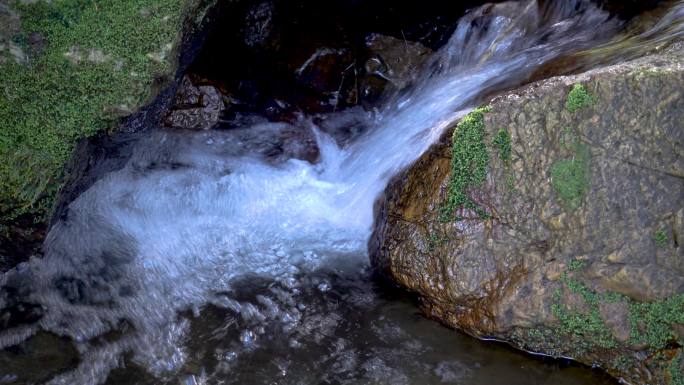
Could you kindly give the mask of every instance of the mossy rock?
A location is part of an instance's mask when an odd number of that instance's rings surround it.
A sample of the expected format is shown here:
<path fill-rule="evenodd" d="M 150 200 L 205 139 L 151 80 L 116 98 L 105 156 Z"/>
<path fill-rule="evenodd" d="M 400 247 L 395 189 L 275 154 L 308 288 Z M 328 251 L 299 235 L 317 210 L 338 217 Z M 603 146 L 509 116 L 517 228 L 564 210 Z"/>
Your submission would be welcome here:
<path fill-rule="evenodd" d="M 11 15 L 13 28 L 0 29 L 0 83 L 3 87 L 0 96 L 0 173 L 0 239 L 18 241 L 18 231 L 22 231 L 33 222 L 35 227 L 42 227 L 51 215 L 56 197 L 63 183 L 65 165 L 72 155 L 76 144 L 81 139 L 105 131 L 115 130 L 120 119 L 131 114 L 148 102 L 174 78 L 178 62 L 178 55 L 184 32 L 196 25 L 198 10 L 207 5 L 197 0 L 125 0 L 117 1 L 72 0 L 68 1 L 9 2 L 4 15 Z M 2 43 L 9 39 L 20 55 L 11 56 Z"/>
<path fill-rule="evenodd" d="M 615 377 L 636 384 L 680 385 L 684 292 L 683 233 L 684 199 L 681 122 L 684 118 L 682 51 L 680 46 L 636 60 L 572 76 L 547 79 L 489 100 L 490 112 L 475 111 L 454 128 L 452 140 L 442 139 L 389 185 L 376 210 L 380 216 L 370 242 L 371 261 L 378 271 L 422 297 L 430 316 L 470 334 L 505 340 L 523 349 L 576 360 L 603 368 Z M 446 201 L 456 210 L 476 204 L 484 207 L 491 216 L 441 220 Z M 639 75 L 647 69 L 653 76 Z"/>

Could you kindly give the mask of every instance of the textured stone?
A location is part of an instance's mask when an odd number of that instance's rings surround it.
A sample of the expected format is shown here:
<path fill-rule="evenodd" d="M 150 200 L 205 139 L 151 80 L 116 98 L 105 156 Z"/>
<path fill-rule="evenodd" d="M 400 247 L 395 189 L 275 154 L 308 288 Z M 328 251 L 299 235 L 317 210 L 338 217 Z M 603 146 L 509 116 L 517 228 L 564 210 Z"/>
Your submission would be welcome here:
<path fill-rule="evenodd" d="M 523 349 L 572 358 L 605 368 L 609 373 L 633 383 L 667 384 L 667 365 L 658 362 L 658 357 L 675 357 L 670 349 L 630 342 L 629 304 L 673 298 L 684 293 L 684 249 L 680 248 L 684 197 L 684 99 L 684 63 L 681 46 L 676 46 L 667 52 L 575 76 L 546 79 L 493 99 L 484 118 L 490 160 L 487 178 L 482 186 L 468 193 L 492 218 L 440 219 L 440 209 L 447 198 L 451 156 L 451 131 L 407 170 L 394 179 L 376 205 L 376 223 L 370 246 L 372 263 L 379 271 L 402 286 L 419 294 L 429 315 L 473 335 L 506 340 Z M 559 199 L 550 170 L 561 161 L 574 161 L 575 142 L 588 150 L 588 180 L 578 205 L 570 208 Z M 572 114 L 565 106 L 567 95 L 575 83 L 582 83 L 594 102 Z M 511 135 L 512 159 L 505 163 L 491 141 L 502 128 Z M 580 314 L 582 320 L 576 330 L 567 330 L 567 324 L 558 316 Z M 666 239 L 660 245 L 655 236 L 662 231 Z M 681 346 L 681 339 L 669 347 Z"/>
<path fill-rule="evenodd" d="M 415 80 L 426 62 L 432 54 L 432 50 L 419 43 L 380 34 L 370 34 L 366 40 L 366 47 L 369 57 L 364 66 L 364 75 L 360 80 L 361 96 L 368 101 L 375 101 L 383 92 L 390 93 L 405 88 Z"/>
<path fill-rule="evenodd" d="M 181 82 L 176 94 L 174 107 L 168 113 L 165 120 L 165 125 L 175 128 L 197 130 L 208 130 L 218 123 L 221 113 L 224 108 L 223 97 L 219 90 L 212 86 L 208 85 L 197 86 L 193 84 L 189 77 L 185 76 Z"/>

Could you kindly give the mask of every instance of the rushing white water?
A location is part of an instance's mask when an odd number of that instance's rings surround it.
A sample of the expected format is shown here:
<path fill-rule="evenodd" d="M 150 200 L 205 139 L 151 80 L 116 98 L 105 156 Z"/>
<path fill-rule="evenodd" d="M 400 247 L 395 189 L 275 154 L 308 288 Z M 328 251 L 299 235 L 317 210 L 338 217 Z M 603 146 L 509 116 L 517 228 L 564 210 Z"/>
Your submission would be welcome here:
<path fill-rule="evenodd" d="M 44 306 L 44 316 L 35 324 L 0 332 L 0 347 L 11 345 L 40 329 L 75 339 L 83 360 L 77 368 L 52 380 L 55 384 L 101 383 L 109 371 L 118 365 L 124 352 L 133 352 L 135 361 L 157 375 L 178 370 L 186 359 L 182 341 L 189 324 L 177 315 L 179 311 L 197 310 L 208 302 L 247 314 L 255 310 L 226 296 L 236 279 L 253 274 L 270 277 L 284 287 L 292 287 L 294 277 L 341 260 L 364 261 L 373 218 L 372 205 L 391 177 L 421 155 L 456 118 L 481 101 L 482 94 L 517 85 L 539 66 L 560 55 L 591 47 L 611 36 L 619 24 L 587 1 L 544 2 L 544 7 L 532 0 L 483 6 L 466 14 L 449 42 L 426 66 L 423 77 L 408 91 L 388 101 L 383 109 L 374 113 L 356 112 L 365 123 L 366 131 L 343 148 L 305 117 L 295 126 L 265 123 L 252 127 L 252 142 L 268 141 L 270 135 L 284 128 L 313 132 L 322 158 L 315 164 L 295 159 L 270 163 L 234 132 L 177 133 L 160 131 L 148 134 L 136 144 L 134 155 L 123 169 L 105 176 L 69 206 L 69 214 L 52 228 L 45 245 L 46 257 L 25 263 L 0 278 L 0 286 L 20 287 L 24 301 Z M 113 342 L 92 342 L 95 337 L 120 328 L 123 320 L 133 329 Z M 253 338 L 248 330 L 241 340 L 247 345 Z M 0 296 L 0 309 L 10 300 Z M 287 314 L 296 325 L 296 313 Z"/>

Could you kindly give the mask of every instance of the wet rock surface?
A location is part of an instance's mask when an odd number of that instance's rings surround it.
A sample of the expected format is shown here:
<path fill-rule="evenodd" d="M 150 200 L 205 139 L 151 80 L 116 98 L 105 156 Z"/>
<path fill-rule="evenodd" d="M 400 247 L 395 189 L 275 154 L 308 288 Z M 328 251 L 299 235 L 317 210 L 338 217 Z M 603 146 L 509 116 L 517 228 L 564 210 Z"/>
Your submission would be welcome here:
<path fill-rule="evenodd" d="M 76 366 L 78 362 L 78 352 L 68 339 L 60 337 L 50 333 L 40 332 L 22 343 L 0 351 L 0 383 L 15 384 L 24 384 L 43 383 L 56 374 Z"/>
<path fill-rule="evenodd" d="M 445 43 L 453 30 L 456 21 L 468 7 L 479 2 L 475 1 L 453 4 L 434 1 L 421 5 L 414 3 L 399 4 L 389 1 L 335 1 L 325 4 L 309 0 L 299 0 L 292 2 L 272 0 L 259 2 L 240 2 L 223 6 L 226 20 L 214 32 L 190 71 L 204 78 L 211 79 L 224 91 L 243 103 L 243 108 L 255 113 L 263 114 L 279 104 L 282 111 L 273 115 L 273 120 L 290 116 L 293 111 L 315 113 L 335 111 L 361 104 L 366 107 L 373 106 L 389 81 L 398 88 L 402 88 L 418 68 L 427 53 Z"/>
<path fill-rule="evenodd" d="M 418 75 L 432 53 L 431 49 L 419 43 L 380 34 L 371 34 L 365 39 L 369 57 L 364 64 L 364 75 L 361 80 L 361 87 L 360 94 L 365 102 L 371 103 L 377 100 L 383 93 L 390 94 L 406 88 Z"/>
<path fill-rule="evenodd" d="M 568 356 L 590 365 L 600 365 L 613 375 L 638 384 L 675 384 L 683 344 L 675 329 L 684 322 L 684 250 L 680 245 L 683 238 L 684 166 L 682 162 L 684 69 L 681 44 L 664 53 L 571 77 L 550 78 L 492 100 L 490 112 L 481 113 L 485 144 L 488 154 L 488 172 L 483 184 L 466 190 L 471 206 L 444 213 L 448 198 L 452 157 L 451 131 L 409 169 L 395 178 L 377 204 L 377 219 L 370 246 L 374 266 L 393 281 L 421 295 L 428 315 L 476 336 L 503 339 L 520 348 L 557 356 Z M 579 82 L 587 93 L 577 94 L 572 87 Z"/>
<path fill-rule="evenodd" d="M 165 125 L 173 128 L 197 130 L 208 130 L 218 123 L 219 119 L 224 108 L 223 97 L 219 90 L 210 85 L 194 85 L 190 77 L 185 76 L 176 92 L 174 104 L 165 119 Z"/>
<path fill-rule="evenodd" d="M 319 106 L 323 107 L 329 105 L 335 108 L 339 106 L 354 105 L 357 101 L 356 91 L 353 86 L 355 81 L 355 60 L 349 48 L 335 48 L 323 47 L 317 49 L 295 72 L 298 83 L 320 96 L 318 102 Z M 354 80 L 345 82 L 345 78 Z"/>

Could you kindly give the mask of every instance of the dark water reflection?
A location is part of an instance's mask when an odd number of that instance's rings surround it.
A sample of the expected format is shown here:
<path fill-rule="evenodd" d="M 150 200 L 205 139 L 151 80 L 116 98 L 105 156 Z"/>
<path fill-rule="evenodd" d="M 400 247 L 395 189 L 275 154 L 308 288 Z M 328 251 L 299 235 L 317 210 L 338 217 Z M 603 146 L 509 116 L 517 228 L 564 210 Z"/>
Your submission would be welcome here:
<path fill-rule="evenodd" d="M 598 371 L 564 362 L 532 357 L 503 345 L 479 341 L 447 328 L 422 316 L 415 302 L 408 295 L 381 287 L 364 268 L 363 271 L 321 271 L 286 285 L 256 277 L 246 278 L 236 292 L 226 293 L 241 303 L 239 311 L 212 306 L 202 309 L 197 316 L 186 314 L 192 325 L 186 341 L 188 361 L 181 373 L 161 381 L 148 375 L 132 362 L 110 374 L 107 384 L 283 384 L 442 384 L 489 385 L 503 383 L 510 385 L 607 385 L 616 383 Z"/>

